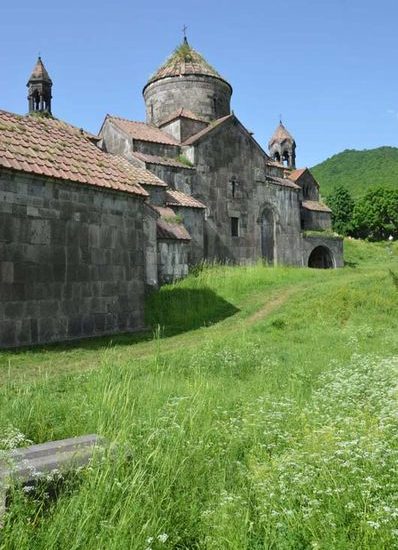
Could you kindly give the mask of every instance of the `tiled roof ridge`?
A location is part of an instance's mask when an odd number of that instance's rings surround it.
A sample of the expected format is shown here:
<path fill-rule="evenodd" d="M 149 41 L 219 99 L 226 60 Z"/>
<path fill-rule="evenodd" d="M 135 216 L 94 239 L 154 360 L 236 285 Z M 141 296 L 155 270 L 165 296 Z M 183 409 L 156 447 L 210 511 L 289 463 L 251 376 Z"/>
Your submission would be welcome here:
<path fill-rule="evenodd" d="M 331 213 L 332 211 L 327 205 L 320 201 L 308 200 L 302 202 L 302 207 L 306 209 L 316 211 L 329 212 Z"/>
<path fill-rule="evenodd" d="M 153 206 L 153 208 L 160 216 L 157 220 L 157 234 L 158 238 L 163 239 L 190 241 L 191 237 L 185 226 L 179 221 L 177 216 L 173 209 L 168 206 Z"/>
<path fill-rule="evenodd" d="M 118 126 L 118 128 L 128 134 L 135 139 L 142 141 L 147 141 L 157 143 L 161 143 L 169 145 L 179 146 L 179 142 L 170 135 L 155 125 L 141 121 L 135 121 L 113 115 L 107 114 L 104 121 L 109 120 Z M 132 134 L 133 127 L 149 131 L 149 135 L 133 136 Z M 118 124 L 119 121 L 122 125 Z M 126 127 L 130 125 L 130 128 Z"/>
<path fill-rule="evenodd" d="M 292 181 L 296 181 L 304 172 L 308 170 L 307 166 L 303 168 L 301 168 L 292 170 L 288 176 Z"/>
<path fill-rule="evenodd" d="M 159 179 L 144 169 L 136 167 L 118 155 L 111 155 L 98 148 L 84 132 L 66 122 L 47 118 L 38 118 L 30 116 L 24 116 L 0 110 L 0 166 L 15 171 L 86 185 L 139 195 L 147 198 L 148 194 L 139 183 L 149 183 Z"/>
<path fill-rule="evenodd" d="M 166 204 L 169 206 L 176 206 L 204 209 L 207 207 L 203 203 L 193 197 L 192 196 L 177 190 L 168 188 L 166 192 Z"/>

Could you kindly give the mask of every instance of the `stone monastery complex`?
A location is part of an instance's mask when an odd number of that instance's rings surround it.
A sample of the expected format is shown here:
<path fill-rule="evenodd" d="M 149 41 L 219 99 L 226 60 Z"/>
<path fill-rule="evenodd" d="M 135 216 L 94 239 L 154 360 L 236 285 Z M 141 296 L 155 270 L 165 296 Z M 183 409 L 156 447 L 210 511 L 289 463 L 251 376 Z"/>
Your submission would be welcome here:
<path fill-rule="evenodd" d="M 331 211 L 319 200 L 319 186 L 308 169 L 296 169 L 295 141 L 281 122 L 277 127 L 266 152 L 230 109 L 232 86 L 185 40 L 146 84 L 143 91 L 146 108 L 146 122 L 135 122 L 107 114 L 97 137 L 53 117 L 51 113 L 52 82 L 40 56 L 28 82 L 29 113 L 25 117 L 0 110 L 0 348 L 30 345 L 136 330 L 144 326 L 144 298 L 146 289 L 186 276 L 190 267 L 205 260 L 247 264 L 262 258 L 270 265 L 282 264 L 326 268 L 343 266 L 342 239 L 331 234 Z"/>

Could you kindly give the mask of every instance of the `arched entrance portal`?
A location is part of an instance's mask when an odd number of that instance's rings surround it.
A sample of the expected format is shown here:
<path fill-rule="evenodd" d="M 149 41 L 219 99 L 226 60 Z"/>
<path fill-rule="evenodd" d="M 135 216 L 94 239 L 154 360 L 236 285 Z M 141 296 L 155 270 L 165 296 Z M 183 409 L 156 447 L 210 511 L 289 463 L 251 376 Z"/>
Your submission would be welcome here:
<path fill-rule="evenodd" d="M 262 256 L 265 261 L 269 264 L 274 264 L 274 216 L 272 210 L 266 208 L 263 212 L 261 218 L 261 242 Z"/>
<path fill-rule="evenodd" d="M 317 246 L 311 253 L 308 260 L 308 267 L 312 268 L 325 269 L 333 268 L 334 264 L 333 257 L 331 251 L 327 247 L 323 246 Z"/>

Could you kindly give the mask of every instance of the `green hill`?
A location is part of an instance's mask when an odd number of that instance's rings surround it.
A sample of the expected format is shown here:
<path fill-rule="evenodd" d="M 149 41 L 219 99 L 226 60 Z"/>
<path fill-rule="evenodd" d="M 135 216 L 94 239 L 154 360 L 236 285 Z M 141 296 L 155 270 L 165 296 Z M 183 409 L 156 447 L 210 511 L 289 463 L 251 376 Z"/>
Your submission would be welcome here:
<path fill-rule="evenodd" d="M 337 184 L 344 184 L 351 192 L 354 197 L 361 195 L 371 187 L 379 185 L 385 185 L 398 187 L 398 148 L 385 146 L 375 149 L 358 151 L 356 150 L 346 150 L 327 159 L 323 162 L 310 169 L 320 184 L 321 194 L 325 197 Z"/>

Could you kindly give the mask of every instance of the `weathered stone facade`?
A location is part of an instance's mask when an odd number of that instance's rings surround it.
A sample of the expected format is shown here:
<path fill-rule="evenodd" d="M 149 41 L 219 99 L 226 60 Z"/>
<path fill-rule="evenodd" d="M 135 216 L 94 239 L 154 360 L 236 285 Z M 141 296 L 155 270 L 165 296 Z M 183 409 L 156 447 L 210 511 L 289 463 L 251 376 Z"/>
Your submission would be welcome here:
<path fill-rule="evenodd" d="M 249 263 L 261 258 L 271 265 L 280 264 L 307 266 L 310 255 L 308 248 L 310 241 L 305 241 L 305 231 L 316 232 L 334 261 L 324 263 L 328 267 L 342 266 L 342 250 L 331 236 L 331 211 L 319 200 L 319 186 L 308 169 L 295 170 L 296 142 L 281 122 L 269 142 L 270 157 L 230 110 L 231 86 L 185 41 L 147 83 L 143 90 L 148 121 L 144 129 L 135 123 L 121 120 L 116 117 L 106 117 L 100 133 L 104 150 L 121 155 L 153 172 L 172 189 L 178 190 L 198 200 L 206 207 L 204 223 L 197 211 L 172 207 L 180 214 L 191 237 L 189 263 L 196 263 L 202 260 Z"/>
<path fill-rule="evenodd" d="M 133 330 L 144 327 L 143 302 L 145 274 L 144 241 L 144 203 L 142 199 L 110 191 L 101 191 L 68 182 L 62 183 L 46 178 L 16 173 L 2 169 L 0 173 L 0 297 L 0 347 L 37 344 Z"/>

